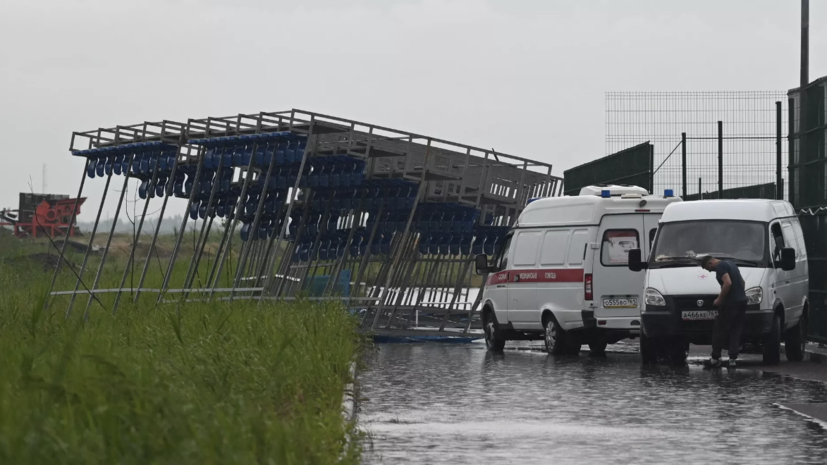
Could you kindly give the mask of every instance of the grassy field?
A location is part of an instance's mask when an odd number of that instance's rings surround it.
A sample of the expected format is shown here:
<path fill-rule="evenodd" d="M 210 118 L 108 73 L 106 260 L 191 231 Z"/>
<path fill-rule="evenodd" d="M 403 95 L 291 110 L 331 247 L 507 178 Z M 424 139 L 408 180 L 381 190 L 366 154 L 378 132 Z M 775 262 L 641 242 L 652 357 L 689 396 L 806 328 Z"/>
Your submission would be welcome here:
<path fill-rule="evenodd" d="M 287 304 L 220 303 L 154 307 L 152 297 L 135 304 L 124 298 L 116 317 L 97 304 L 92 305 L 87 322 L 82 318 L 86 297 L 67 320 L 64 316 L 66 300 L 57 299 L 47 312 L 41 312 L 52 273 L 39 264 L 20 257 L 45 252 L 43 244 L 26 244 L 5 235 L 0 238 L 0 464 L 227 464 L 358 463 L 360 453 L 357 426 L 344 421 L 341 410 L 344 386 L 350 381 L 349 366 L 359 358 L 362 343 L 356 333 L 354 319 L 335 305 Z M 72 288 L 75 279 L 70 271 L 62 271 L 57 288 Z M 121 273 L 112 273 L 106 281 L 118 281 Z"/>

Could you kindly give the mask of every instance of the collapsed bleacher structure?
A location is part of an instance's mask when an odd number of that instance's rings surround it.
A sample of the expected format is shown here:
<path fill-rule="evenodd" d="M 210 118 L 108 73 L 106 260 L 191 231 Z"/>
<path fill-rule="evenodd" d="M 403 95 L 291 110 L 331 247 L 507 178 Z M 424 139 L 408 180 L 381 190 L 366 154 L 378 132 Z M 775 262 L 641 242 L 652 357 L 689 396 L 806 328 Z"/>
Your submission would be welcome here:
<path fill-rule="evenodd" d="M 494 254 L 509 227 L 532 198 L 562 195 L 562 180 L 552 175 L 548 164 L 426 136 L 299 110 L 226 117 L 154 122 L 73 133 L 71 147 L 72 155 L 86 160 L 77 198 L 81 198 L 85 183 L 104 182 L 105 187 L 74 290 L 50 290 L 52 296 L 69 296 L 68 314 L 81 294 L 86 300 L 86 310 L 105 293 L 113 313 L 126 296 L 136 301 L 149 294 L 158 303 L 198 299 L 338 299 L 360 314 L 365 328 L 375 331 L 412 331 L 418 335 L 468 334 L 480 303 L 472 296 L 473 255 Z M 161 213 L 151 234 L 133 238 L 119 287 L 102 286 L 101 279 L 129 183 L 137 183 L 138 196 L 145 201 L 135 231 L 143 231 L 150 204 Z M 163 218 L 173 212 L 184 213 L 171 253 L 159 258 L 156 248 Z M 108 198 L 117 199 L 111 231 L 97 231 Z M 107 241 L 96 257 L 97 273 L 86 272 L 96 236 Z M 161 270 L 157 285 L 148 286 L 150 265 Z M 218 248 L 206 244 L 214 237 Z"/>

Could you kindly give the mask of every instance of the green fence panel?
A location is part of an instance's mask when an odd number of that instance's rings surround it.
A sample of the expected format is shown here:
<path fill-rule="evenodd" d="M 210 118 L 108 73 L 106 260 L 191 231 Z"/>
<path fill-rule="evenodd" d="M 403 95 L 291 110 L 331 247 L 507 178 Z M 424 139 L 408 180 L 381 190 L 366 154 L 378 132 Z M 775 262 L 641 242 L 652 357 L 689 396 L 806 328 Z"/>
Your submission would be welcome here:
<path fill-rule="evenodd" d="M 564 195 L 578 195 L 581 189 L 588 186 L 604 184 L 633 185 L 645 188 L 651 192 L 652 188 L 652 157 L 653 151 L 651 143 L 647 142 L 570 169 L 564 172 Z"/>
<path fill-rule="evenodd" d="M 728 189 L 723 190 L 723 196 L 719 196 L 718 191 L 708 192 L 703 194 L 703 199 L 707 200 L 723 198 L 724 199 L 776 199 L 776 187 L 775 183 L 764 184 L 754 185 Z M 686 201 L 699 200 L 698 194 L 690 194 L 682 198 Z"/>
<path fill-rule="evenodd" d="M 801 214 L 799 218 L 803 231 L 808 254 L 809 276 L 809 302 L 810 306 L 809 313 L 808 340 L 827 344 L 827 214 Z"/>

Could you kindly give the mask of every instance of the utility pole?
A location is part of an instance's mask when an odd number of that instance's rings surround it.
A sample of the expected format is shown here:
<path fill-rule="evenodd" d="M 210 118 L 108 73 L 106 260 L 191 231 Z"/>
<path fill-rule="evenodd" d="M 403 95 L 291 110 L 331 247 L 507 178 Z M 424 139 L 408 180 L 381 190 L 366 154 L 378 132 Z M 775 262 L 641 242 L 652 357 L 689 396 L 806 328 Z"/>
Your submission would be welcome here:
<path fill-rule="evenodd" d="M 808 73 L 809 69 L 809 0 L 802 0 L 801 5 L 801 59 L 800 84 L 802 101 L 804 96 L 804 89 L 809 83 Z"/>

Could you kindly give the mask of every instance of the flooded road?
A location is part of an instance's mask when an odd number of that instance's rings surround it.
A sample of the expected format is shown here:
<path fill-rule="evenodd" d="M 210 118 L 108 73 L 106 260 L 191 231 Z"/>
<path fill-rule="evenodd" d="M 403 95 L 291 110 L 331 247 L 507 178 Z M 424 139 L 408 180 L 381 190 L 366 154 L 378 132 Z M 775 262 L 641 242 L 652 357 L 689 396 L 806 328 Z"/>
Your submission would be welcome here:
<path fill-rule="evenodd" d="M 715 462 L 761 464 L 798 463 L 827 463 L 827 431 L 774 404 L 827 402 L 827 387 L 820 382 L 796 380 L 746 369 L 707 372 L 698 367 L 642 367 L 636 354 L 610 354 L 604 358 L 590 358 L 586 352 L 577 357 L 552 357 L 540 352 L 506 350 L 505 354 L 489 354 L 481 343 L 459 345 L 443 344 L 379 344 L 377 353 L 368 357 L 368 368 L 360 374 L 361 398 L 359 422 L 373 436 L 365 456 L 365 463 L 527 463 L 710 463 Z"/>

